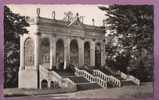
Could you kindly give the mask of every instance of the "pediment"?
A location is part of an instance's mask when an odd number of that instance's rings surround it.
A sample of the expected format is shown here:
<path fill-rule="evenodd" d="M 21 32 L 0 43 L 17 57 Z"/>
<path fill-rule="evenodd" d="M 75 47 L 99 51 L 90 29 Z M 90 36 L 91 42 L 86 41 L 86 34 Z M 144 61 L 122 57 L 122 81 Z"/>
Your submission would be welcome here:
<path fill-rule="evenodd" d="M 77 20 L 73 20 L 72 22 L 67 25 L 67 26 L 71 28 L 72 27 L 73 28 L 84 29 L 84 26 L 82 22 L 81 23 L 79 19 L 75 19 Z"/>

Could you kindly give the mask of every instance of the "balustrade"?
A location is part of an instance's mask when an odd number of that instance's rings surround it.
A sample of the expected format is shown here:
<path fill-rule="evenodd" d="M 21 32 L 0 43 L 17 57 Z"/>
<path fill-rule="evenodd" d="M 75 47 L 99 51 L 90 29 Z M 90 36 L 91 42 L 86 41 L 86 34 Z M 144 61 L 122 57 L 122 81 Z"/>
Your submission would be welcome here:
<path fill-rule="evenodd" d="M 93 72 L 94 76 L 98 76 L 103 79 L 103 80 L 108 82 L 112 82 L 113 87 L 117 87 L 115 86 L 120 87 L 121 87 L 121 83 L 120 80 L 119 80 L 113 76 L 109 76 L 98 70 L 94 70 Z"/>
<path fill-rule="evenodd" d="M 75 75 L 84 77 L 85 78 L 91 82 L 95 82 L 101 86 L 102 87 L 107 87 L 107 81 L 106 81 L 102 79 L 98 76 L 94 76 L 87 72 L 88 71 L 77 69 L 79 68 L 75 68 Z"/>

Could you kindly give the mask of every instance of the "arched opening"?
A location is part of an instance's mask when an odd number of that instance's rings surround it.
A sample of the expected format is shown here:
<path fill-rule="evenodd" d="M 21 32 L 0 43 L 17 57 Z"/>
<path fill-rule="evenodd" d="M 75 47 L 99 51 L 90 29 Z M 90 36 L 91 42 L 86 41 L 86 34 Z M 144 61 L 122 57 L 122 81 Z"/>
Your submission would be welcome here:
<path fill-rule="evenodd" d="M 64 59 L 64 43 L 62 39 L 59 39 L 56 43 L 56 61 L 58 70 L 63 70 L 64 68 L 63 69 Z"/>
<path fill-rule="evenodd" d="M 34 43 L 32 39 L 31 38 L 27 38 L 24 43 L 24 60 L 25 66 L 33 66 L 34 64 Z"/>
<path fill-rule="evenodd" d="M 95 48 L 95 66 L 101 66 L 101 44 L 100 43 L 96 43 Z"/>
<path fill-rule="evenodd" d="M 43 64 L 48 65 L 49 68 L 50 58 L 50 43 L 49 38 L 42 38 L 40 42 L 40 63 Z"/>
<path fill-rule="evenodd" d="M 86 65 L 90 65 L 90 46 L 89 42 L 85 42 L 84 45 L 84 64 Z"/>
<path fill-rule="evenodd" d="M 78 65 L 79 61 L 79 56 L 78 51 L 79 53 L 78 48 L 78 44 L 77 40 L 72 40 L 70 44 L 70 63 L 73 65 Z"/>
<path fill-rule="evenodd" d="M 55 88 L 55 83 L 52 81 L 51 80 L 50 87 L 51 88 Z"/>
<path fill-rule="evenodd" d="M 42 80 L 41 85 L 42 90 L 43 89 L 47 89 L 48 88 L 48 84 L 47 80 Z"/>

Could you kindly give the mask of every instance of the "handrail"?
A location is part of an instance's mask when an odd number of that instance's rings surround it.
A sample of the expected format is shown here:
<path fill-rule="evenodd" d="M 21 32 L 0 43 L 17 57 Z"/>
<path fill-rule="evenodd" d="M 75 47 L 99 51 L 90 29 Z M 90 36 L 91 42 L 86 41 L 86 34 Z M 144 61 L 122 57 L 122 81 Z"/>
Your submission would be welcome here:
<path fill-rule="evenodd" d="M 84 77 L 91 82 L 95 82 L 94 76 L 87 72 L 87 71 L 79 69 L 75 67 L 75 74 L 78 76 L 83 76 Z"/>
<path fill-rule="evenodd" d="M 110 81 L 114 83 L 115 85 L 116 86 L 121 87 L 121 81 L 113 76 L 111 75 L 107 75 L 102 72 L 99 70 L 93 70 L 94 75 L 97 76 L 98 76 L 108 82 L 110 82 Z"/>
<path fill-rule="evenodd" d="M 128 78 L 129 79 L 134 83 L 138 85 L 140 85 L 140 80 L 131 75 L 129 75 Z"/>
<path fill-rule="evenodd" d="M 70 85 L 74 87 L 72 88 L 76 88 L 76 85 L 71 79 L 67 78 L 62 78 L 58 73 L 54 71 L 50 71 L 40 65 L 40 67 L 39 65 L 40 69 L 39 67 L 40 71 L 45 71 L 43 72 L 48 74 L 48 76 L 54 76 L 60 81 L 62 87 L 63 86 L 65 85 L 62 85 L 64 81 L 65 82 L 66 82 L 65 86 L 66 85 L 72 84 Z M 68 84 L 66 83 L 69 82 Z M 50 74 L 51 74 L 52 75 L 50 75 Z"/>
<path fill-rule="evenodd" d="M 107 87 L 107 81 L 104 80 L 99 77 L 96 76 L 95 79 L 98 84 L 100 84 L 100 86 L 105 87 Z"/>
<path fill-rule="evenodd" d="M 82 76 L 88 80 L 93 83 L 95 82 L 101 86 L 102 87 L 107 87 L 107 81 L 104 80 L 99 77 L 95 76 L 94 76 L 86 71 L 84 70 L 79 69 L 75 67 L 75 75 L 80 76 Z"/>
<path fill-rule="evenodd" d="M 140 80 L 135 77 L 131 75 L 126 75 L 125 73 L 121 72 L 120 71 L 120 76 L 124 79 L 125 79 L 129 80 L 138 85 L 140 85 Z"/>
<path fill-rule="evenodd" d="M 128 76 L 124 73 L 120 71 L 120 74 L 121 78 L 126 79 L 127 79 Z"/>
<path fill-rule="evenodd" d="M 50 71 L 43 67 L 44 66 L 39 65 L 40 72 L 41 71 L 43 71 L 49 75 L 52 74 L 53 75 L 60 80 L 62 80 L 62 77 L 59 75 L 57 75 L 59 74 L 54 71 Z"/>
<path fill-rule="evenodd" d="M 54 71 L 50 71 L 50 73 L 51 73 L 59 79 L 63 79 L 59 74 Z"/>

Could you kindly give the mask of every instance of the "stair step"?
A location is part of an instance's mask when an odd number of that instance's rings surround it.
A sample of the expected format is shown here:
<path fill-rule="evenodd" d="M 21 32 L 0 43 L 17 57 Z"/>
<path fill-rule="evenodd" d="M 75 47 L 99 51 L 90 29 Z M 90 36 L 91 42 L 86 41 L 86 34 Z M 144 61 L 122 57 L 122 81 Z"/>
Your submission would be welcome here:
<path fill-rule="evenodd" d="M 131 81 L 127 80 L 123 80 L 122 83 L 123 86 L 136 85 Z"/>
<path fill-rule="evenodd" d="M 56 71 L 58 74 L 64 78 L 72 76 L 74 76 L 74 73 L 62 71 Z"/>
<path fill-rule="evenodd" d="M 85 83 L 83 84 L 77 84 L 77 89 L 80 90 L 85 90 L 92 89 L 103 88 L 96 83 Z"/>
<path fill-rule="evenodd" d="M 73 82 L 78 83 L 89 83 L 89 81 L 83 77 L 71 76 L 72 77 L 67 77 L 70 78 Z"/>

